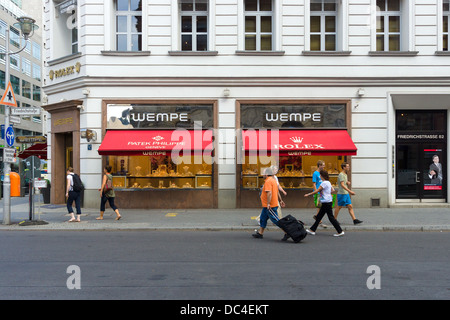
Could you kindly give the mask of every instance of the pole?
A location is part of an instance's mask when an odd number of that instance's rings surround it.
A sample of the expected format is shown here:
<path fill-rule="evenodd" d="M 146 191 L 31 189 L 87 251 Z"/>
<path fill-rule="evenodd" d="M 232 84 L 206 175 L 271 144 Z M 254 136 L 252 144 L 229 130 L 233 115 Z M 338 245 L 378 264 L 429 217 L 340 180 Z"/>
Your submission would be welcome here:
<path fill-rule="evenodd" d="M 7 225 L 11 224 L 11 194 L 10 169 L 10 164 L 4 161 L 3 174 L 4 174 L 3 189 L 4 200 L 3 205 L 3 224 Z M 10 39 L 10 33 L 9 26 L 7 26 L 5 36 L 6 40 L 5 49 L 5 84 L 8 84 L 10 80 L 10 73 L 9 69 L 10 65 L 9 51 Z M 6 141 L 6 131 L 9 126 L 9 106 L 5 105 L 5 143 Z"/>

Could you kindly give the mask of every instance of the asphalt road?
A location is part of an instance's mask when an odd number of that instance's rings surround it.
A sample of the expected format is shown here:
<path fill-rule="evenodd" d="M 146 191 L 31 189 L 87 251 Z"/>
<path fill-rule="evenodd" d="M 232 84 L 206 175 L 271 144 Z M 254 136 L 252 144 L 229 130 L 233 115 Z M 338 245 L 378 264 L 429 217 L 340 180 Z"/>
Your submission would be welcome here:
<path fill-rule="evenodd" d="M 266 232 L 264 239 L 253 239 L 250 232 L 165 231 L 93 232 L 58 231 L 52 232 L 10 231 L 0 232 L 0 299 L 121 299 L 244 300 L 357 299 L 450 299 L 450 289 L 449 256 L 450 232 L 348 232 L 343 238 L 334 238 L 331 231 L 318 230 L 316 236 L 309 236 L 300 244 L 280 242 L 282 234 L 278 232 Z"/>

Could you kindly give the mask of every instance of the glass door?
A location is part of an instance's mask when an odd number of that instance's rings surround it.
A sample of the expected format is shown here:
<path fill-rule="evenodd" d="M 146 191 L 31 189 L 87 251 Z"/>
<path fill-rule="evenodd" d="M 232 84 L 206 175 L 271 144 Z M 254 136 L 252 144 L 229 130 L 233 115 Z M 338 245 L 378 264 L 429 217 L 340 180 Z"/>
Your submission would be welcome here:
<path fill-rule="evenodd" d="M 420 199 L 420 183 L 421 179 L 420 170 L 419 145 L 415 144 L 397 144 L 397 151 L 396 156 L 397 162 L 396 166 L 397 170 L 396 175 L 396 191 L 398 199 Z"/>
<path fill-rule="evenodd" d="M 425 111 L 411 110 L 398 110 L 396 116 L 396 192 L 397 199 L 410 199 L 411 201 L 424 202 L 428 199 L 433 199 L 446 200 L 447 196 L 447 166 L 447 154 L 446 150 L 447 142 L 447 110 L 429 110 Z"/>

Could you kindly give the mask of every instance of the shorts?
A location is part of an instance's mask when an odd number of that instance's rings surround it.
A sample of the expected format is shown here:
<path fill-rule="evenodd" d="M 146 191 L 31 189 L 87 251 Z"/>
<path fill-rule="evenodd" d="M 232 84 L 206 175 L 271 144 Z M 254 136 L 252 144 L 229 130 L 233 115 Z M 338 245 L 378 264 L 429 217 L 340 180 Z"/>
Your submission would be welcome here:
<path fill-rule="evenodd" d="M 351 205 L 351 199 L 349 194 L 337 194 L 338 206 L 343 207 L 347 207 L 345 206 Z"/>

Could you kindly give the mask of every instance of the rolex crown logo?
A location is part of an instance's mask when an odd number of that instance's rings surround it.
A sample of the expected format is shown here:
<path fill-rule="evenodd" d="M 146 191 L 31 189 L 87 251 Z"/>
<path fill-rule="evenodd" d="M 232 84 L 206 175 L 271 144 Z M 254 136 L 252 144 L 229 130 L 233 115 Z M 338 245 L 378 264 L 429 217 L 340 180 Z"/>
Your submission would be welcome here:
<path fill-rule="evenodd" d="M 290 140 L 295 143 L 301 143 L 303 140 L 303 138 L 301 137 L 291 137 Z"/>

